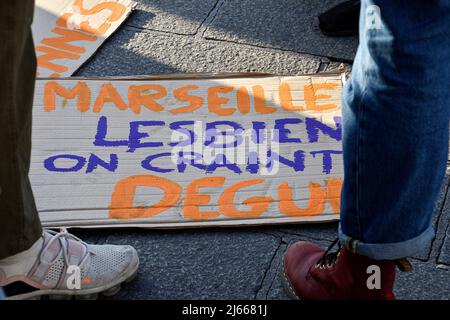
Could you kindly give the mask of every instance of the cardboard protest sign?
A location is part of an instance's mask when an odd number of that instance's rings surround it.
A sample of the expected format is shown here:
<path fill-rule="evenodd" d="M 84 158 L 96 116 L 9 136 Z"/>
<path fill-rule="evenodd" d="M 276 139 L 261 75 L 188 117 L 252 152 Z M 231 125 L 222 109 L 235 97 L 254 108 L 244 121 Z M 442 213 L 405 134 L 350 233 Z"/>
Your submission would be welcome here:
<path fill-rule="evenodd" d="M 62 77 L 72 75 L 100 46 L 120 25 L 130 13 L 135 4 L 130 0 L 36 0 L 34 18 L 32 28 L 38 65 L 37 77 Z"/>
<path fill-rule="evenodd" d="M 343 170 L 342 161 L 340 101 L 342 83 L 338 73 L 302 76 L 219 76 L 215 77 L 173 76 L 126 79 L 96 79 L 74 78 L 37 80 L 34 104 L 32 162 L 30 176 L 42 222 L 47 226 L 120 226 L 175 227 L 326 221 L 338 219 Z"/>

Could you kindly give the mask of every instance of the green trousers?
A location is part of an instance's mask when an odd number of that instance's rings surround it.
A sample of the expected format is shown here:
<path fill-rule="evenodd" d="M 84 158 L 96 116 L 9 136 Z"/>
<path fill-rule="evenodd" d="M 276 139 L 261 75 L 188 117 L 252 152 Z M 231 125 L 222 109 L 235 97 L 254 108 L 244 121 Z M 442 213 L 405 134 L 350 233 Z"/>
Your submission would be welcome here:
<path fill-rule="evenodd" d="M 0 259 L 28 249 L 41 236 L 42 231 L 28 175 L 30 165 L 32 109 L 36 69 L 36 59 L 31 31 L 34 7 L 34 0 L 0 0 L 0 7 Z"/>

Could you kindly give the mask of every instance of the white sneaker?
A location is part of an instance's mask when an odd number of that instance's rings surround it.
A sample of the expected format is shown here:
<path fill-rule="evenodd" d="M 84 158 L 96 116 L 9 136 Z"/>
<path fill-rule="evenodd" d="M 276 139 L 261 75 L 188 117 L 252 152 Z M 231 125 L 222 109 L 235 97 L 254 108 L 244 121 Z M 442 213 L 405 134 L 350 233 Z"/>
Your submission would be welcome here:
<path fill-rule="evenodd" d="M 38 299 L 42 296 L 48 296 L 52 299 L 70 299 L 73 295 L 77 298 L 94 299 L 101 293 L 106 296 L 115 295 L 120 289 L 121 283 L 131 281 L 137 273 L 139 260 L 136 250 L 130 246 L 98 245 L 90 245 L 71 234 L 65 228 L 60 231 L 44 230 L 43 235 L 33 247 L 26 251 L 0 261 L 0 287 L 11 287 L 17 284 L 25 284 L 31 287 L 31 291 L 17 293 L 7 298 L 15 300 L 26 299 Z"/>

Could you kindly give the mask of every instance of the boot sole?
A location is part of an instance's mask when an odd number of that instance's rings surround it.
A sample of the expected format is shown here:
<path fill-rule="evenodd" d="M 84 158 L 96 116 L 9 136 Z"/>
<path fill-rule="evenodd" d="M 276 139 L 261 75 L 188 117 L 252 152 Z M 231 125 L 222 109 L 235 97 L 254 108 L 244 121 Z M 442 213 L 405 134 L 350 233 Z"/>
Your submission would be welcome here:
<path fill-rule="evenodd" d="M 55 289 L 39 290 L 34 291 L 29 293 L 8 297 L 7 300 L 39 300 L 43 297 L 47 296 L 51 300 L 69 300 L 73 299 L 78 300 L 97 300 L 100 294 L 104 296 L 108 297 L 112 296 L 116 294 L 120 291 L 122 283 L 128 283 L 132 281 L 136 278 L 138 272 L 139 264 L 139 259 L 136 265 L 132 269 L 132 270 L 118 279 L 118 280 L 104 286 L 99 287 L 90 289 L 74 291 L 75 290 L 59 290 Z"/>
<path fill-rule="evenodd" d="M 285 291 L 288 295 L 290 299 L 295 300 L 302 300 L 295 291 L 292 284 L 289 279 L 287 275 L 285 264 L 283 258 L 283 267 L 281 271 L 281 275 L 283 286 Z"/>

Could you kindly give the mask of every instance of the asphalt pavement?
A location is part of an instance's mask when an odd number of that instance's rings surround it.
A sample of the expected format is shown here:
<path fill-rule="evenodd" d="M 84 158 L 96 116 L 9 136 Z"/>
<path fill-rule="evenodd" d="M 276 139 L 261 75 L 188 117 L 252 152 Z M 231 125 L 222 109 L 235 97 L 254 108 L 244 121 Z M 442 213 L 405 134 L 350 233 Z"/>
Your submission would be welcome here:
<path fill-rule="evenodd" d="M 75 75 L 80 76 L 120 76 L 196 72 L 265 72 L 277 74 L 291 74 L 314 73 L 333 70 L 343 61 L 349 69 L 358 44 L 358 37 L 328 38 L 319 33 L 316 15 L 339 1 L 289 0 L 137 0 L 137 8 L 119 29 Z M 121 229 L 75 230 L 74 233 L 93 243 L 127 244 L 135 246 L 141 258 L 141 267 L 137 278 L 112 299 L 288 299 L 282 288 L 279 274 L 282 255 L 290 243 L 299 240 L 311 240 L 326 248 L 337 236 L 337 223 L 326 224 L 178 230 Z M 415 270 L 411 273 L 399 273 L 394 291 L 399 299 L 450 299 L 450 198 L 448 194 L 449 170 L 433 215 L 437 238 L 426 251 L 411 259 Z"/>

